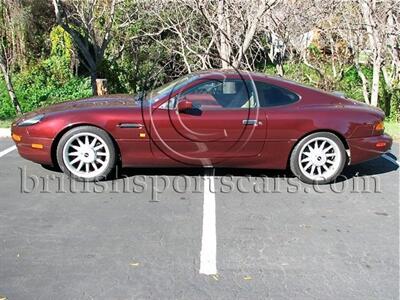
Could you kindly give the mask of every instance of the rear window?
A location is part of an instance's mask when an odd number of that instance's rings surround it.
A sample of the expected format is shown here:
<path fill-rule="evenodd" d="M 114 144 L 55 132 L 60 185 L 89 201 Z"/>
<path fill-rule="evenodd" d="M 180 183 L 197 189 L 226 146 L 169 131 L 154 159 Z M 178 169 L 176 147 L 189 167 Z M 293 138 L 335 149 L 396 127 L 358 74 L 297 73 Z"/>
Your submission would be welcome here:
<path fill-rule="evenodd" d="M 278 86 L 263 82 L 256 82 L 256 86 L 260 105 L 260 107 L 271 107 L 276 106 L 285 105 L 297 102 L 299 99 L 298 95 L 284 88 Z"/>

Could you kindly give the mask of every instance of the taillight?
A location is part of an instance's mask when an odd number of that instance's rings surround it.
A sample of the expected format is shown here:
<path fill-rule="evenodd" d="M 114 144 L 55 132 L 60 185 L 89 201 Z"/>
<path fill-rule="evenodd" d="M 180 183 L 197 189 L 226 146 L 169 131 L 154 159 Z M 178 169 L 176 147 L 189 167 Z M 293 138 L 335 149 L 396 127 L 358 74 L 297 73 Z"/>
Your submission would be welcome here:
<path fill-rule="evenodd" d="M 388 144 L 385 142 L 379 142 L 374 145 L 378 148 L 384 147 Z"/>
<path fill-rule="evenodd" d="M 374 133 L 377 134 L 383 134 L 385 126 L 384 125 L 384 121 L 382 120 L 377 122 L 376 122 L 374 126 Z"/>

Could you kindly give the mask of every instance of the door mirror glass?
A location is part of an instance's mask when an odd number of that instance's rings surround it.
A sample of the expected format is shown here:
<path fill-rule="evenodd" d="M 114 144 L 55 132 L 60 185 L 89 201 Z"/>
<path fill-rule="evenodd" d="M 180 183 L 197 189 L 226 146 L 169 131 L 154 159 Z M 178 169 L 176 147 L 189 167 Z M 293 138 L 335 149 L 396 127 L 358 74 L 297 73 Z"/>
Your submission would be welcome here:
<path fill-rule="evenodd" d="M 193 109 L 193 103 L 185 98 L 183 98 L 183 99 L 179 101 L 178 106 L 177 105 L 178 112 L 183 113 L 187 112 L 189 110 Z"/>

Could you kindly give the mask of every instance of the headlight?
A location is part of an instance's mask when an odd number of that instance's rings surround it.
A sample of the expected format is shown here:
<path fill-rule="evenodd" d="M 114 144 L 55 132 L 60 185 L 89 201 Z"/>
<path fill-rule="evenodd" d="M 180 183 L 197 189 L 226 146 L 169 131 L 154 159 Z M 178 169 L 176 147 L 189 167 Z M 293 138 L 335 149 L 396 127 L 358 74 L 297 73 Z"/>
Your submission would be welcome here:
<path fill-rule="evenodd" d="M 44 115 L 43 114 L 39 114 L 41 115 L 38 115 L 32 118 L 22 121 L 18 123 L 18 126 L 30 126 L 38 123 L 43 119 Z"/>

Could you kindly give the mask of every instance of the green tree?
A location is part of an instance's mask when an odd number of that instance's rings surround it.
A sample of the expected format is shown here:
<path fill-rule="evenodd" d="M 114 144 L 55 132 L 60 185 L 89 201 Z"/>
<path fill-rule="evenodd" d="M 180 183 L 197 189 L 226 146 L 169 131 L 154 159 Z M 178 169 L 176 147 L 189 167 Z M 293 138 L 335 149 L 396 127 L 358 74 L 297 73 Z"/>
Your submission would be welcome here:
<path fill-rule="evenodd" d="M 9 30 L 9 28 L 12 28 L 13 17 L 10 13 L 11 6 L 9 2 L 4 0 L 0 0 L 0 68 L 4 78 L 6 85 L 7 90 L 12 104 L 17 114 L 21 114 L 22 112 L 21 106 L 16 96 L 13 85 L 11 75 L 11 65 L 15 60 L 16 56 L 16 52 L 13 46 L 15 42 L 13 38 L 14 32 Z"/>

